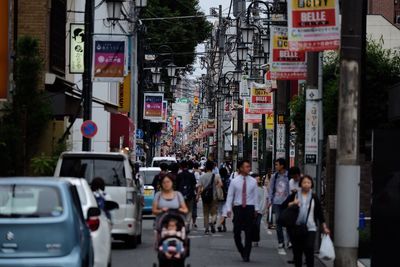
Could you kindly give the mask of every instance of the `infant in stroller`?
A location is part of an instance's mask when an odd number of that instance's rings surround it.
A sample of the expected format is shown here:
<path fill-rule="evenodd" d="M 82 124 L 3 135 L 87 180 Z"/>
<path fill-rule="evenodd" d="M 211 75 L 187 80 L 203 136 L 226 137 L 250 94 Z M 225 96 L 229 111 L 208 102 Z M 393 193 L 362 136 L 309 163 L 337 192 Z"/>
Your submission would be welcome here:
<path fill-rule="evenodd" d="M 185 239 L 185 228 L 181 226 L 176 218 L 171 217 L 167 221 L 163 226 L 161 233 L 161 244 L 159 247 L 159 251 L 162 252 L 167 259 L 171 259 L 173 258 L 177 259 L 181 259 L 183 254 L 185 251 L 183 240 Z"/>

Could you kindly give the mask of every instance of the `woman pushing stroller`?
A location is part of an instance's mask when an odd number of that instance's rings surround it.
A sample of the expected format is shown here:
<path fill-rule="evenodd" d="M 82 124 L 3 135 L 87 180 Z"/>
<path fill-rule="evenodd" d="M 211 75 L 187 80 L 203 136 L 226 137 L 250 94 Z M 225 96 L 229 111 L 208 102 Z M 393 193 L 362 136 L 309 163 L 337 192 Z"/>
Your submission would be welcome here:
<path fill-rule="evenodd" d="M 185 222 L 185 218 L 184 216 L 188 211 L 184 198 L 180 192 L 174 191 L 173 186 L 174 177 L 172 174 L 168 174 L 160 179 L 160 190 L 154 197 L 152 209 L 153 214 L 156 215 L 155 227 L 156 239 L 155 248 L 158 253 L 159 265 L 160 267 L 169 266 L 183 267 L 185 258 L 189 255 L 189 242 L 186 233 Z"/>

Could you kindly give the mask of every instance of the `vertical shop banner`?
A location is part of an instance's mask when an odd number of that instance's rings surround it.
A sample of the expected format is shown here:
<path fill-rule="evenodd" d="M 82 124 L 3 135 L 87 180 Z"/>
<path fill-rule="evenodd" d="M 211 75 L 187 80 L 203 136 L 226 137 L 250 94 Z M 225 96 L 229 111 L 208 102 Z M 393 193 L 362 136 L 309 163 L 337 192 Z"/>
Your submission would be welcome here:
<path fill-rule="evenodd" d="M 162 119 L 163 106 L 164 96 L 162 93 L 144 93 L 144 114 L 143 118 L 147 120 L 153 120 L 158 121 Z"/>
<path fill-rule="evenodd" d="M 289 35 L 288 33 L 289 47 L 291 50 L 304 51 L 318 51 L 338 49 L 340 44 L 340 32 L 339 9 L 338 0 L 320 0 L 316 1 L 302 0 L 288 0 L 288 15 Z"/>
<path fill-rule="evenodd" d="M 119 88 L 119 106 L 118 111 L 122 113 L 126 113 L 130 112 L 131 96 L 131 89 L 130 91 L 131 85 L 131 74 L 129 73 L 124 79 L 122 83 L 120 83 Z"/>
<path fill-rule="evenodd" d="M 231 109 L 232 109 L 232 103 L 227 101 L 225 98 L 224 104 L 223 121 L 227 121 L 230 122 L 232 120 L 233 116 Z"/>
<path fill-rule="evenodd" d="M 83 73 L 84 73 L 84 35 L 85 33 L 84 28 L 84 24 L 72 23 L 70 25 L 70 31 L 69 52 L 70 50 L 69 57 L 69 67 L 70 73 L 76 74 Z"/>
<path fill-rule="evenodd" d="M 288 41 L 288 27 L 271 27 L 271 39 L 272 55 L 270 65 L 271 76 L 271 80 L 302 80 L 306 79 L 307 70 L 306 57 L 306 53 L 303 51 L 293 51 L 289 50 Z"/>
<path fill-rule="evenodd" d="M 168 114 L 168 101 L 165 101 L 164 99 L 163 104 L 163 111 L 162 115 L 163 113 L 162 120 L 163 122 L 167 122 Z"/>
<path fill-rule="evenodd" d="M 284 124 L 278 124 L 276 134 L 277 134 L 276 141 L 277 139 L 276 150 L 276 158 L 286 158 L 286 125 Z"/>
<path fill-rule="evenodd" d="M 253 129 L 252 132 L 252 161 L 258 161 L 258 157 L 259 143 L 259 129 Z"/>
<path fill-rule="evenodd" d="M 126 38 L 121 39 L 117 40 L 106 40 L 97 38 L 94 40 L 93 75 L 93 80 L 100 82 L 118 82 L 122 81 L 124 76 L 127 65 L 127 43 Z"/>
<path fill-rule="evenodd" d="M 319 104 L 318 106 L 319 93 L 317 89 L 306 89 L 306 107 L 305 138 L 305 164 L 316 164 L 318 156 L 318 124 Z"/>
<path fill-rule="evenodd" d="M 250 108 L 251 109 L 253 113 L 260 114 L 265 114 L 272 113 L 273 111 L 273 94 L 271 91 L 271 83 L 263 84 L 251 83 L 251 87 Z"/>
<path fill-rule="evenodd" d="M 244 106 L 243 104 L 244 114 L 244 122 L 247 123 L 261 123 L 262 121 L 262 115 L 259 113 L 253 112 L 253 111 L 250 107 L 250 98 L 244 98 L 243 100 Z"/>
<path fill-rule="evenodd" d="M 9 1 L 4 0 L 0 2 L 0 34 L 1 38 L 0 45 L 0 99 L 7 99 L 8 92 L 9 70 L 9 38 L 11 38 L 8 33 L 9 21 L 9 17 L 8 13 L 9 9 L 8 5 Z"/>
<path fill-rule="evenodd" d="M 274 113 L 268 113 L 270 114 L 266 114 L 266 124 L 265 126 L 266 130 L 273 130 L 274 128 Z"/>
<path fill-rule="evenodd" d="M 250 97 L 249 83 L 248 82 L 249 76 L 247 75 L 242 75 L 239 88 L 240 96 L 241 99 L 243 99 L 247 97 Z"/>

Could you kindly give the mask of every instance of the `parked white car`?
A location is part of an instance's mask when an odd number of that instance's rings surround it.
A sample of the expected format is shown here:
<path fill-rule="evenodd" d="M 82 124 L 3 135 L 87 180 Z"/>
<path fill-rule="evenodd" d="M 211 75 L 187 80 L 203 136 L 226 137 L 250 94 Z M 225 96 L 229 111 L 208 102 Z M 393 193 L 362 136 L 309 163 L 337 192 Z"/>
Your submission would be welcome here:
<path fill-rule="evenodd" d="M 97 217 L 86 218 L 87 211 L 93 207 L 98 207 L 97 202 L 86 180 L 78 178 L 60 178 L 63 180 L 67 180 L 76 187 L 78 192 L 81 203 L 83 213 L 88 224 L 91 234 L 93 246 L 94 254 L 94 267 L 111 267 L 111 248 L 112 240 L 111 233 L 112 225 L 110 220 L 106 216 L 105 212 L 101 210 L 101 215 Z"/>
<path fill-rule="evenodd" d="M 142 231 L 142 193 L 140 181 L 133 177 L 133 172 L 128 156 L 122 153 L 100 152 L 63 152 L 58 161 L 54 176 L 59 177 L 71 177 L 84 178 L 90 186 L 93 179 L 100 176 L 105 182 L 105 191 L 110 195 L 111 199 L 119 204 L 119 209 L 111 212 L 113 222 L 112 237 L 117 240 L 121 240 L 125 242 L 127 246 L 134 248 L 141 243 Z"/>
<path fill-rule="evenodd" d="M 174 157 L 154 157 L 152 161 L 152 163 L 151 167 L 158 167 L 163 163 L 170 165 L 174 163 L 177 163 L 177 159 Z"/>

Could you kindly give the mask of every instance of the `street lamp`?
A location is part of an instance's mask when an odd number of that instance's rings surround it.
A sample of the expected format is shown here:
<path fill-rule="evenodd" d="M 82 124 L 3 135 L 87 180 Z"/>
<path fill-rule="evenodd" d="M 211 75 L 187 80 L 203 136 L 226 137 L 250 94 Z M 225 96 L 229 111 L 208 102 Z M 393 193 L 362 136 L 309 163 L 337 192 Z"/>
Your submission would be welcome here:
<path fill-rule="evenodd" d="M 174 63 L 170 63 L 167 67 L 168 76 L 171 77 L 173 77 L 175 74 L 176 69 L 176 65 Z"/>
<path fill-rule="evenodd" d="M 165 87 L 165 83 L 159 83 L 158 85 L 158 89 L 160 92 L 164 92 Z"/>
<path fill-rule="evenodd" d="M 242 36 L 243 43 L 252 43 L 253 39 L 254 32 L 254 28 L 253 27 L 249 27 L 248 26 L 241 28 Z"/>
<path fill-rule="evenodd" d="M 239 92 L 238 91 L 234 91 L 233 94 L 233 101 L 237 103 L 239 100 Z"/>
<path fill-rule="evenodd" d="M 248 47 L 244 45 L 240 45 L 237 49 L 237 59 L 240 61 L 245 61 L 247 58 L 248 51 L 249 49 Z"/>
<path fill-rule="evenodd" d="M 153 72 L 152 73 L 152 80 L 154 84 L 156 84 L 160 83 L 161 76 L 161 72 L 158 69 L 158 68 Z"/>
<path fill-rule="evenodd" d="M 177 85 L 178 77 L 174 76 L 170 77 L 171 79 L 171 86 L 173 87 Z"/>
<path fill-rule="evenodd" d="M 119 20 L 121 16 L 122 12 L 121 11 L 122 3 L 126 0 L 106 0 L 108 16 L 109 21 L 110 20 Z"/>
<path fill-rule="evenodd" d="M 202 109 L 206 108 L 205 107 L 205 104 L 202 102 L 199 103 L 199 108 Z"/>
<path fill-rule="evenodd" d="M 135 0 L 135 6 L 138 8 L 143 8 L 147 6 L 147 2 L 149 1 L 145 0 Z"/>
<path fill-rule="evenodd" d="M 228 85 L 224 85 L 220 87 L 222 87 L 222 94 L 225 95 L 229 94 L 229 89 Z"/>
<path fill-rule="evenodd" d="M 227 103 L 231 103 L 232 101 L 232 96 L 230 93 L 226 95 L 226 99 L 225 97 Z"/>
<path fill-rule="evenodd" d="M 241 81 L 242 73 L 242 71 L 240 70 L 236 70 L 232 72 L 234 73 L 233 74 L 234 80 L 238 82 Z"/>
<path fill-rule="evenodd" d="M 256 66 L 260 66 L 264 64 L 265 63 L 265 59 L 264 56 L 255 56 L 253 57 L 254 63 Z"/>
<path fill-rule="evenodd" d="M 213 105 L 208 105 L 207 108 L 208 113 L 210 113 L 210 115 L 213 111 Z"/>
<path fill-rule="evenodd" d="M 262 41 L 263 49 L 264 53 L 270 53 L 270 40 L 269 33 L 268 35 L 264 35 L 261 37 Z"/>

